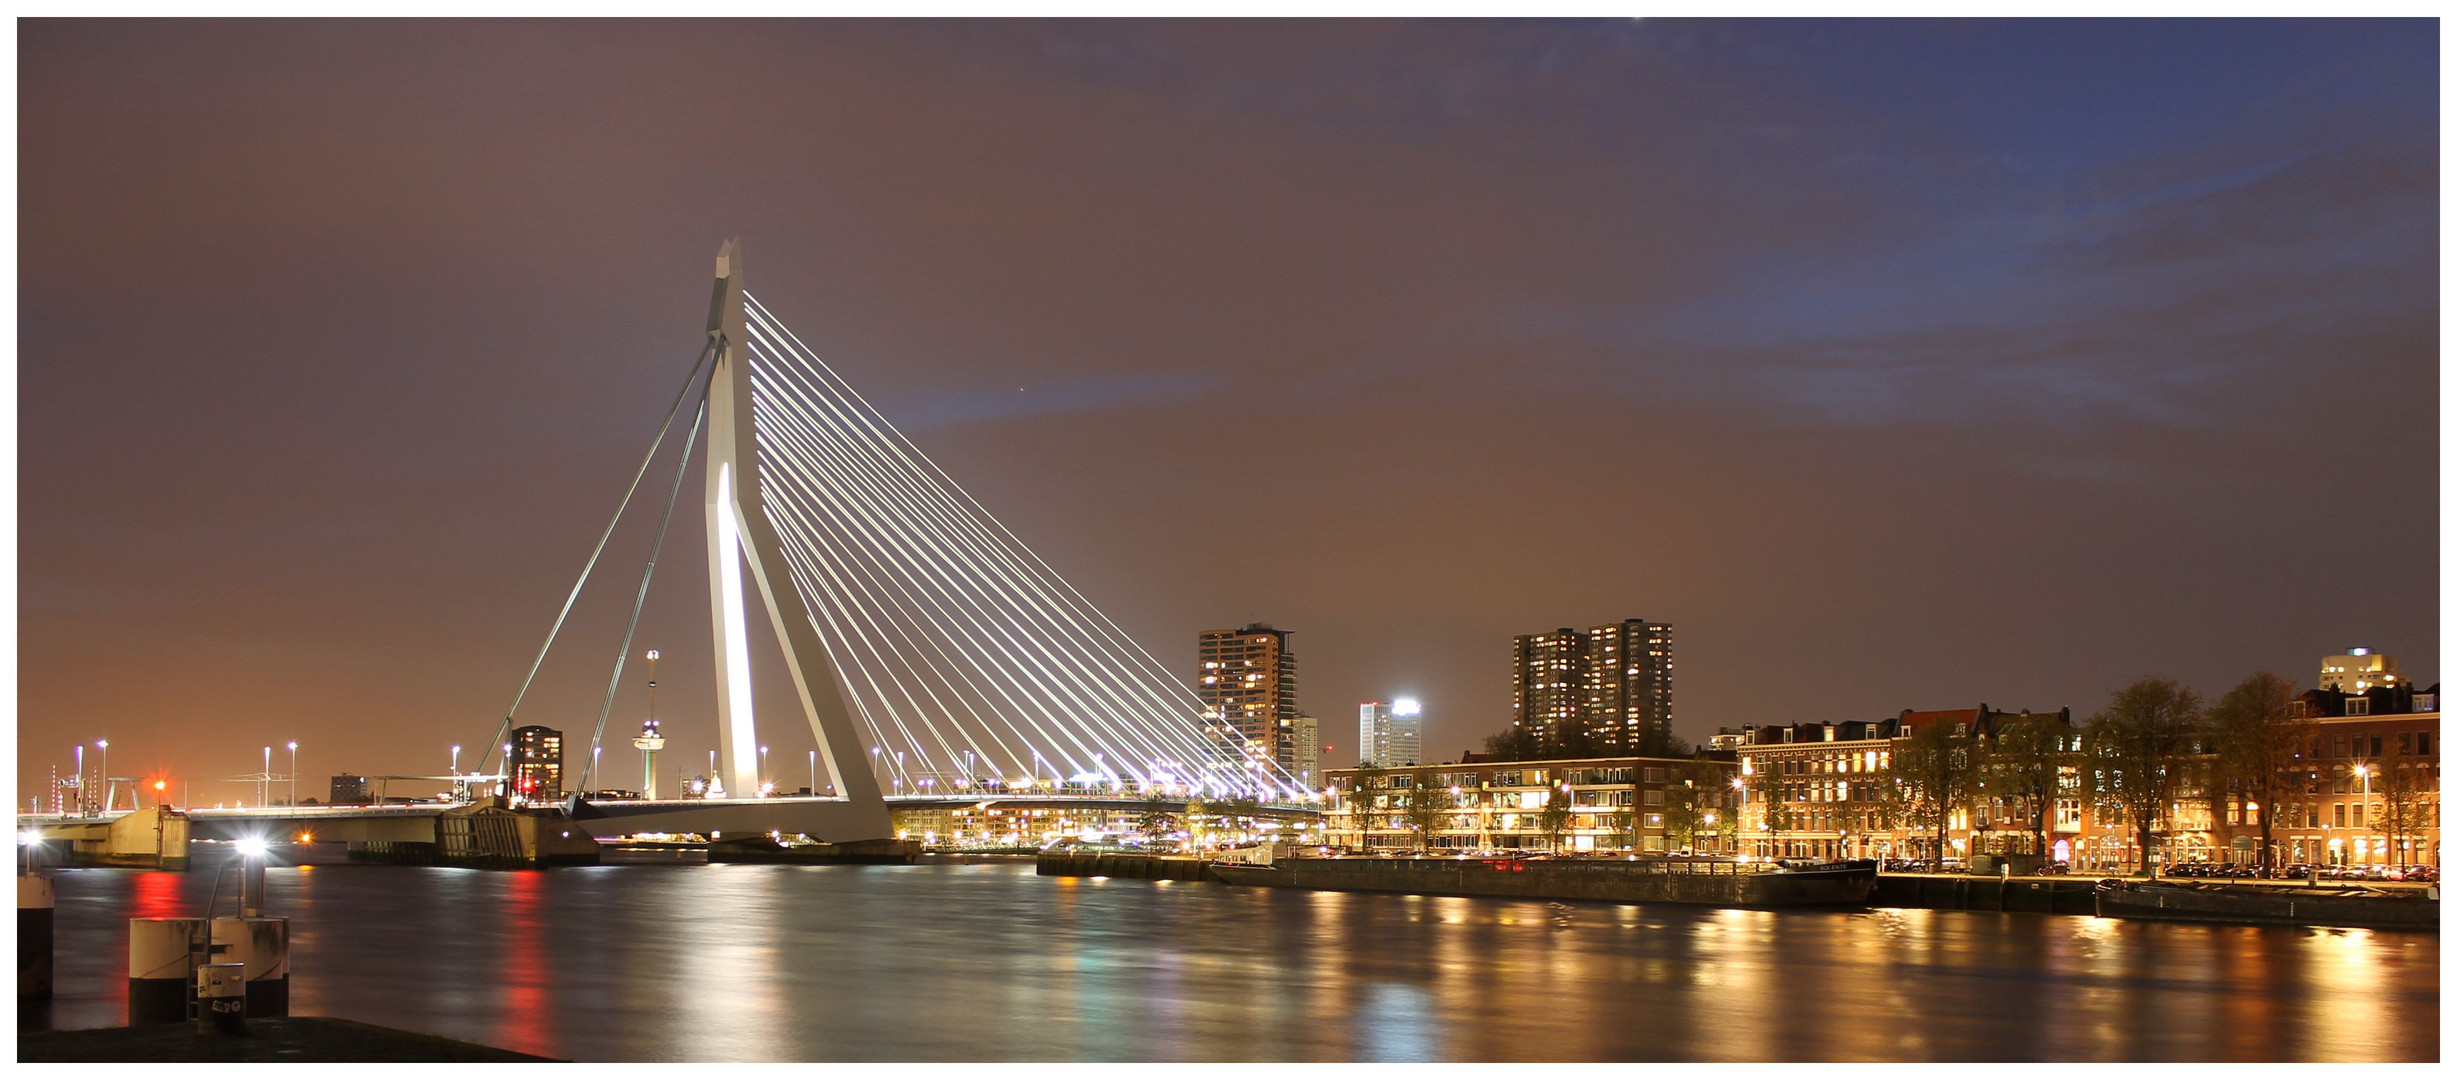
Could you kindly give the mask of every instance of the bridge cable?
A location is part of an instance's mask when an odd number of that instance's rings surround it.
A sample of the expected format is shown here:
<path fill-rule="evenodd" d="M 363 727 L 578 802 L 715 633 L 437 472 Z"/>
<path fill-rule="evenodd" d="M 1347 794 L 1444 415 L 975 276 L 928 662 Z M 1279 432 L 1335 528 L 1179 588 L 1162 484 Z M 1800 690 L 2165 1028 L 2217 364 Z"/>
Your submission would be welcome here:
<path fill-rule="evenodd" d="M 1024 557 L 1031 558 L 1038 568 L 1015 561 L 1015 549 L 1021 543 L 972 499 L 972 513 L 950 499 L 947 489 L 950 485 L 960 494 L 962 489 L 932 465 L 936 477 L 921 472 L 914 462 L 917 457 L 926 464 L 927 460 L 916 448 L 903 452 L 912 445 L 881 418 L 838 380 L 828 385 L 828 396 L 841 401 L 846 395 L 861 405 L 865 416 L 854 413 L 853 405 L 847 404 L 825 410 L 843 419 L 824 425 L 832 427 L 835 423 L 858 424 L 882 436 L 877 442 L 886 444 L 890 438 L 902 445 L 888 444 L 889 453 L 883 455 L 873 448 L 864 456 L 875 462 L 883 458 L 891 462 L 886 468 L 898 480 L 874 472 L 872 483 L 885 482 L 891 491 L 896 488 L 921 492 L 927 507 L 918 506 L 895 496 L 893 502 L 902 504 L 906 520 L 918 523 L 924 532 L 933 532 L 958 550 L 972 548 L 973 556 L 959 560 L 971 564 L 976 575 L 986 569 L 994 580 L 1003 580 L 1012 602 L 1024 613 L 1039 612 L 1039 616 L 1031 620 L 1050 630 L 1056 639 L 1072 641 L 1078 656 L 1070 664 L 1081 666 L 1089 659 L 1090 664 L 1080 669 L 1107 668 L 1108 682 L 1102 684 L 1112 705 L 1097 710 L 1119 717 L 1109 708 L 1126 704 L 1126 700 L 1117 696 L 1117 687 L 1121 685 L 1141 691 L 1147 703 L 1159 706 L 1164 713 L 1178 712 L 1200 713 L 1200 703 L 1164 675 L 1155 678 L 1157 664 L 1147 652 L 1135 647 L 1115 626 L 1081 598 L 1081 594 L 1047 568 L 1047 564 L 1023 549 Z M 1148 740 L 1158 733 L 1147 724 L 1138 722 L 1129 726 L 1131 734 L 1112 729 L 1112 734 L 1126 734 L 1129 742 Z M 1214 756 L 1198 745 L 1181 744 L 1173 750 L 1157 756 L 1166 757 L 1192 750 L 1190 756 L 1200 759 Z M 772 317 L 763 309 L 753 309 L 753 330 L 776 334 L 766 324 Z M 988 523 L 1005 534 L 1003 539 L 981 531 L 981 522 L 976 515 L 988 518 Z M 1268 786 L 1295 789 L 1298 782 L 1281 772 L 1278 780 L 1286 780 L 1285 785 L 1275 781 Z M 950 533 L 929 524 L 930 518 L 945 523 L 953 521 L 958 532 Z M 1162 730 L 1170 730 L 1183 738 L 1197 732 L 1164 724 Z M 1180 701 L 1170 704 L 1168 693 L 1155 691 L 1164 686 L 1177 690 Z M 1244 745 L 1245 740 L 1231 729 L 1226 741 Z M 1160 748 L 1146 741 L 1142 753 L 1147 755 Z M 1083 686 L 1081 673 L 1063 681 Z M 1116 648 L 1123 641 L 1132 652 L 1122 656 Z M 815 362 L 810 366 L 816 371 L 826 371 L 824 363 Z M 1083 620 L 1087 614 L 1094 622 L 1089 627 Z M 1019 570 L 1022 576 L 1020 580 L 1009 575 Z M 1033 649 L 1045 656 L 1051 656 L 1045 649 Z M 944 479 L 946 487 L 931 481 Z M 791 345 L 781 345 L 782 349 L 790 351 Z M 1275 761 L 1269 771 L 1278 771 Z M 1175 741 L 1163 736 L 1162 742 Z M 882 467 L 874 463 L 872 470 Z M 790 338 L 790 329 L 783 334 Z M 1202 725 L 1188 725 L 1198 729 Z"/>
<path fill-rule="evenodd" d="M 1128 773 L 1147 786 L 1176 767 L 1199 765 L 1209 790 L 1223 784 L 1258 795 L 1290 795 L 1303 785 L 1224 722 L 1216 728 L 1196 720 L 1202 704 L 1130 638 L 913 445 L 755 299 L 747 297 L 759 388 L 754 415 L 763 451 L 780 458 L 772 487 L 782 532 L 801 542 L 787 548 L 789 568 L 827 602 L 832 641 L 875 693 L 882 690 L 870 660 L 918 678 L 936 708 L 923 708 L 910 686 L 889 675 L 941 751 L 953 756 L 959 742 L 984 759 L 994 759 L 972 728 L 1010 755 L 1016 752 L 999 729 L 1023 736 L 1014 716 L 1001 717 L 991 698 L 1000 697 L 1045 740 L 1092 752 L 1082 737 L 1089 734 Z M 1005 687 L 1010 683 L 1032 700 L 1072 704 L 1080 723 L 1049 729 Z M 922 741 L 890 706 L 887 717 L 931 766 Z M 862 695 L 852 694 L 873 737 L 889 743 Z M 847 622 L 856 612 L 870 633 L 853 634 Z M 956 730 L 952 742 L 931 714 L 943 715 Z M 970 646 L 948 653 L 941 641 Z"/>
<path fill-rule="evenodd" d="M 533 683 L 585 585 L 662 443 L 698 375 L 701 366 L 707 362 L 717 343 L 713 337 L 702 349 L 658 430 L 657 436 L 637 469 L 605 531 L 593 550 L 555 620 L 536 658 L 507 709 L 495 735 L 482 750 L 476 771 L 482 774 L 491 755 L 500 748 L 513 725 L 517 709 Z"/>
<path fill-rule="evenodd" d="M 627 661 L 655 569 L 688 468 L 700 429 L 706 417 L 708 389 L 704 387 L 690 432 L 685 439 L 653 545 L 637 589 L 634 603 L 592 735 L 588 763 L 582 767 L 580 783 L 574 787 L 572 798 L 576 801 L 592 779 L 602 735 Z M 739 557 L 738 553 L 728 552 L 727 557 Z M 717 374 L 712 368 L 710 382 Z"/>

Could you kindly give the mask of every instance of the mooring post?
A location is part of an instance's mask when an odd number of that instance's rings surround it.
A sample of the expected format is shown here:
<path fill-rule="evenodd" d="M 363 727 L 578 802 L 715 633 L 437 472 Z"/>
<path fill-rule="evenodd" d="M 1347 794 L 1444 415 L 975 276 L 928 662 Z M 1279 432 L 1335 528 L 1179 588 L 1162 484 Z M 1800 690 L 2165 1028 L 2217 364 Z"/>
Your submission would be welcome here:
<path fill-rule="evenodd" d="M 53 995 L 54 965 L 54 892 L 52 879 L 41 870 L 30 867 L 18 879 L 19 996 L 21 1002 L 49 1000 Z"/>

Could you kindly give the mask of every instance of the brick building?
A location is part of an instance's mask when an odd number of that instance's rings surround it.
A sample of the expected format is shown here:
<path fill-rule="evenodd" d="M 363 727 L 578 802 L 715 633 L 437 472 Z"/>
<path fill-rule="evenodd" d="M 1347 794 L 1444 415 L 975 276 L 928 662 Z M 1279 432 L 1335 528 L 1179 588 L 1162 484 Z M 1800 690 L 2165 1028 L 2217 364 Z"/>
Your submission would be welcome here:
<path fill-rule="evenodd" d="M 1560 833 L 1562 851 L 1675 852 L 1711 853 L 1732 851 L 1735 760 L 1710 754 L 1691 759 L 1620 757 L 1498 762 L 1470 753 L 1460 762 L 1381 770 L 1352 768 L 1328 770 L 1332 801 L 1324 815 L 1330 843 L 1353 850 L 1434 850 L 1550 849 L 1553 839 L 1542 818 L 1556 789 L 1565 793 L 1569 816 Z M 1427 783 L 1440 788 L 1447 804 L 1428 842 L 1421 843 L 1405 809 L 1416 790 Z M 1374 782 L 1369 790 L 1360 790 L 1360 779 Z"/>

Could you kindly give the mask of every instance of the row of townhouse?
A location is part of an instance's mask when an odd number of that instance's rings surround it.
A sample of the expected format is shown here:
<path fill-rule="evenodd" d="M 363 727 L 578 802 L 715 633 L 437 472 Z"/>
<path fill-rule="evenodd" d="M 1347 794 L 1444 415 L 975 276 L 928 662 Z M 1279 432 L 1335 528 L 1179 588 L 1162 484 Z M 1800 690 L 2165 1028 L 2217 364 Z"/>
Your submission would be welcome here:
<path fill-rule="evenodd" d="M 1941 850 L 1935 833 L 1891 818 L 1884 798 L 1897 752 L 1930 724 L 1985 743 L 2012 722 L 2047 721 L 2066 734 L 2058 749 L 2079 752 L 2082 732 L 2069 713 L 2002 712 L 1983 705 L 1976 709 L 1908 711 L 1886 720 L 1727 728 L 1693 759 L 1623 757 L 1497 762 L 1469 753 L 1461 761 L 1405 768 L 1329 770 L 1326 842 L 1351 850 L 1537 850 L 1737 854 L 1751 858 L 1966 858 L 1978 854 L 2031 854 L 2093 872 L 2139 866 L 2138 839 L 2121 815 L 2089 799 L 2079 763 L 2062 768 L 2058 788 L 2035 817 L 2027 799 L 1978 791 L 1948 815 Z M 2439 863 L 2438 717 L 2431 695 L 2412 695 L 2422 708 L 2368 715 L 2363 700 L 2316 690 L 2303 697 L 2313 722 L 2298 794 L 2272 809 L 2223 790 L 2208 746 L 2196 746 L 2175 763 L 2179 781 L 2156 840 L 2165 862 L 2255 862 L 2265 816 L 2278 863 Z M 1428 833 L 1408 808 L 1428 784 L 1434 809 Z M 1546 819 L 1557 792 L 1564 812 Z"/>
<path fill-rule="evenodd" d="M 2011 722 L 2046 718 L 2068 733 L 2059 749 L 2080 751 L 2081 733 L 2066 709 L 2049 715 L 1995 711 L 1984 704 L 1976 709 L 1905 712 L 1887 720 L 1752 727 L 1724 731 L 1711 744 L 1735 753 L 1743 789 L 1740 848 L 1754 857 L 1897 858 L 1965 858 L 1978 854 L 2031 854 L 2087 870 L 2111 871 L 2141 865 L 2138 835 L 2119 810 L 2094 804 L 2084 788 L 2086 760 L 2064 767 L 2053 795 L 2037 809 L 2026 798 L 1976 791 L 1948 815 L 1941 849 L 1935 832 L 1890 820 L 1884 800 L 1895 753 L 1924 727 L 1938 723 L 1984 744 Z M 2412 695 L 2424 709 L 2375 714 L 2348 708 L 2347 695 L 2314 690 L 2301 699 L 2312 725 L 2296 795 L 2271 808 L 2226 789 L 2210 745 L 2198 742 L 2176 761 L 2177 783 L 2155 839 L 2164 862 L 2257 862 L 2264 816 L 2278 863 L 2431 864 L 2439 863 L 2438 715 L 2431 695 Z"/>
<path fill-rule="evenodd" d="M 1691 759 L 1623 756 L 1501 763 L 1470 753 L 1461 762 L 1387 769 L 1353 768 L 1329 770 L 1324 825 L 1330 844 L 1352 850 L 1533 850 L 1641 852 L 1731 852 L 1736 832 L 1736 761 L 1729 754 Z M 1429 832 L 1410 816 L 1410 805 L 1423 792 L 1437 809 Z M 1547 808 L 1558 799 L 1563 811 L 1548 822 Z"/>

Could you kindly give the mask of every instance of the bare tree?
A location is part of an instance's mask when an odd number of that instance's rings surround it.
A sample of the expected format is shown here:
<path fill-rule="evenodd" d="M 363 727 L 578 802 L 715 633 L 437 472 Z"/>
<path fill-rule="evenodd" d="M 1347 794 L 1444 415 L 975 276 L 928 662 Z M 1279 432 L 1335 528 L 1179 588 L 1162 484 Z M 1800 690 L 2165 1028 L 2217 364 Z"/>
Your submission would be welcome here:
<path fill-rule="evenodd" d="M 2032 853 L 2043 855 L 2048 851 L 2046 837 L 2062 772 L 2071 762 L 2068 740 L 2076 734 L 2058 715 L 2044 714 L 2025 717 L 1999 725 L 1979 762 L 1979 785 L 1988 797 L 2019 801 L 2023 822 L 2033 841 Z"/>
<path fill-rule="evenodd" d="M 2399 867 L 2404 865 L 2404 849 L 2399 840 L 2420 836 L 2426 827 L 2429 803 L 2436 786 L 2429 774 L 2429 759 L 2411 753 L 2410 747 L 2393 741 L 2384 744 L 2384 752 L 2372 765 L 2378 771 L 2370 786 L 2377 805 L 2369 819 L 2375 827 L 2387 833 L 2394 860 Z"/>
<path fill-rule="evenodd" d="M 1381 798 L 1388 779 L 1388 772 L 1377 764 L 1365 763 L 1354 774 L 1350 796 L 1359 837 L 1359 849 L 1370 849 L 1373 830 L 1382 818 L 1378 803 Z"/>
<path fill-rule="evenodd" d="M 2256 819 L 2259 834 L 2258 863 L 2265 868 L 2274 866 L 2273 825 L 2287 798 L 2302 794 L 2311 763 L 2306 756 L 2317 725 L 2302 713 L 2293 683 L 2269 672 L 2258 672 L 2231 688 L 2209 711 L 2210 734 L 2215 746 L 2217 775 L 2209 786 L 2214 817 L 2222 821 L 2227 808 L 2222 803 L 2231 796 L 2241 804 L 2237 809 L 2247 818 Z"/>
<path fill-rule="evenodd" d="M 1442 823 L 1446 813 L 1452 809 L 1453 801 L 1447 789 L 1435 782 L 1431 775 L 1419 774 L 1414 779 L 1414 784 L 1406 798 L 1405 819 L 1409 827 L 1417 833 L 1419 849 L 1430 850 L 1435 833 Z"/>
<path fill-rule="evenodd" d="M 1716 815 L 1713 811 L 1722 804 L 1725 784 L 1723 772 L 1712 763 L 1694 759 L 1676 768 L 1673 774 L 1674 783 L 1666 787 L 1663 810 L 1666 833 L 1673 848 L 1695 851 L 1700 838 L 1713 835 Z"/>
<path fill-rule="evenodd" d="M 2167 819 L 2167 810 L 2179 785 L 2185 756 L 2191 752 L 2203 719 L 2200 695 L 2170 679 L 2147 676 L 2115 692 L 2106 708 L 2093 717 L 2085 733 L 2090 789 L 2097 804 L 2122 811 L 2135 833 L 2143 872 L 2149 872 L 2152 842 Z"/>
<path fill-rule="evenodd" d="M 1782 778 L 1782 762 L 1778 760 L 1758 760 L 1743 779 L 1748 796 L 1757 800 L 1770 843 L 1770 855 L 1779 859 L 1783 854 L 1781 835 L 1796 824 L 1794 817 L 1798 812 L 1786 797 L 1789 792 Z"/>
<path fill-rule="evenodd" d="M 1539 826 L 1548 837 L 1552 848 L 1556 852 L 1560 851 L 1561 838 L 1572 818 L 1572 795 L 1565 784 L 1556 783 L 1551 788 L 1546 802 L 1539 815 Z"/>

